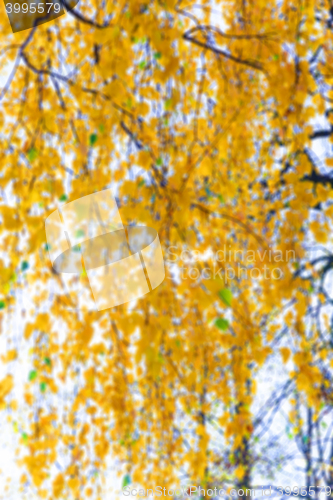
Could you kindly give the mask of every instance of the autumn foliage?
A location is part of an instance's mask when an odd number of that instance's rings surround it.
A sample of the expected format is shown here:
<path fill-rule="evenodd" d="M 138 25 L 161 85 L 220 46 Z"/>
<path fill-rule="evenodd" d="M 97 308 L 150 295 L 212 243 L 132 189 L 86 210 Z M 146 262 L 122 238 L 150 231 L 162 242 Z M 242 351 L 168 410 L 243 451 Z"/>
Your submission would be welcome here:
<path fill-rule="evenodd" d="M 122 465 L 124 484 L 195 484 L 251 487 L 264 416 L 255 402 L 260 374 L 271 361 L 284 365 L 286 380 L 282 396 L 288 400 L 291 438 L 302 441 L 304 460 L 309 463 L 312 430 L 332 406 L 332 344 L 329 275 L 332 265 L 333 174 L 332 141 L 333 14 L 329 2 L 284 0 L 280 2 L 227 0 L 201 1 L 194 4 L 172 0 L 141 2 L 136 0 L 104 2 L 82 0 L 69 14 L 42 26 L 13 34 L 1 2 L 1 148 L 0 152 L 1 222 L 0 302 L 2 332 L 7 350 L 1 354 L 6 374 L 0 383 L 0 405 L 17 431 L 18 459 L 24 468 L 21 482 L 22 492 L 30 488 L 41 499 L 105 499 L 105 470 L 110 457 Z M 126 305 L 99 312 L 81 311 L 75 305 L 62 275 L 53 271 L 48 256 L 44 226 L 45 218 L 61 204 L 113 186 L 124 225 L 146 225 L 158 231 L 166 263 L 166 278 L 161 285 L 130 308 Z M 195 279 L 181 273 L 185 254 L 196 252 Z M 327 485 L 333 484 L 333 456 L 319 463 Z M 253 256 L 246 269 L 257 268 L 260 274 L 237 273 L 241 253 Z M 314 465 L 307 470 L 306 481 L 318 481 Z M 272 408 L 278 403 L 275 395 L 267 399 Z M 25 384 L 21 395 L 18 378 Z M 72 278 L 85 282 L 85 275 Z"/>

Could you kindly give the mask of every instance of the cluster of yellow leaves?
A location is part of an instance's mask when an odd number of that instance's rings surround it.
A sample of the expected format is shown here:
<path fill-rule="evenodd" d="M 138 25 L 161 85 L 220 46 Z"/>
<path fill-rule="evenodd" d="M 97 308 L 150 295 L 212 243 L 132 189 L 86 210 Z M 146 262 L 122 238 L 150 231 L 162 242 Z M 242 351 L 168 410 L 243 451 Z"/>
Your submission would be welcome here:
<path fill-rule="evenodd" d="M 286 324 L 293 347 L 280 347 L 282 361 L 294 364 L 290 375 L 313 407 L 320 407 L 322 374 L 304 345 L 308 334 L 305 317 L 311 304 L 310 281 L 296 273 L 306 255 L 304 248 L 306 229 L 322 245 L 330 240 L 329 229 L 333 215 L 331 207 L 325 206 L 326 221 L 310 219 L 310 210 L 333 197 L 329 184 L 316 186 L 309 179 L 313 167 L 306 152 L 312 131 L 310 119 L 326 111 L 307 58 L 322 44 L 329 65 L 328 47 L 333 35 L 314 22 L 315 1 L 309 0 L 303 10 L 296 3 L 284 0 L 279 9 L 260 1 L 246 7 L 242 1 L 201 1 L 200 15 L 189 7 L 184 10 L 173 0 L 144 4 L 132 0 L 94 5 L 84 1 L 79 3 L 84 22 L 72 14 L 31 31 L 12 35 L 1 4 L 1 65 L 4 70 L 20 56 L 13 79 L 2 94 L 1 208 L 1 245 L 6 258 L 0 270 L 1 305 L 8 317 L 20 308 L 16 295 L 29 294 L 29 317 L 24 330 L 24 340 L 31 348 L 31 369 L 25 391 L 27 434 L 24 463 L 30 480 L 42 498 L 78 498 L 82 491 L 97 499 L 101 493 L 106 458 L 111 452 L 128 464 L 128 473 L 137 483 L 146 479 L 155 484 L 175 481 L 181 466 L 187 469 L 190 481 L 202 482 L 217 458 L 210 444 L 209 423 L 216 415 L 232 460 L 228 467 L 232 478 L 241 483 L 249 465 L 241 452 L 253 438 L 253 402 L 258 371 L 274 352 L 275 342 Z M 124 306 L 102 313 L 81 312 L 71 301 L 63 277 L 52 272 L 44 234 L 44 219 L 60 204 L 116 184 L 123 224 L 147 225 L 157 229 L 165 253 L 193 249 L 200 253 L 197 280 L 179 277 L 167 261 L 165 282 L 131 309 Z M 255 280 L 251 274 L 232 279 L 238 268 L 239 257 L 215 262 L 204 257 L 206 251 L 216 255 L 226 247 L 230 253 L 246 249 L 261 253 L 251 265 L 262 272 L 280 269 L 284 278 Z M 10 375 L 0 383 L 0 403 L 3 408 L 14 385 Z M 271 248 L 283 254 L 292 250 L 295 259 L 277 262 L 268 254 Z M 61 473 L 51 474 L 51 465 L 61 453 L 66 457 Z M 12 344 L 3 361 L 15 362 L 16 356 Z M 285 48 L 293 44 L 294 59 Z M 281 169 L 291 164 L 282 177 Z M 202 271 L 211 272 L 205 280 Z"/>

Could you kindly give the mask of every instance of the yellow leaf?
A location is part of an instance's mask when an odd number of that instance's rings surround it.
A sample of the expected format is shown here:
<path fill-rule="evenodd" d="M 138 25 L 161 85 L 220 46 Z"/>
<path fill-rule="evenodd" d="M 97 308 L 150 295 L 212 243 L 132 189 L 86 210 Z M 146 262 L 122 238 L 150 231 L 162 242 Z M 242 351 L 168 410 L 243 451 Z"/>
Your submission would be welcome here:
<path fill-rule="evenodd" d="M 16 358 L 17 360 L 17 351 L 16 349 L 12 349 L 7 352 L 6 356 L 3 356 L 2 358 L 3 362 L 7 362 L 7 363 L 15 360 Z"/>
<path fill-rule="evenodd" d="M 3 404 L 4 400 L 5 397 L 12 391 L 13 387 L 13 379 L 11 375 L 7 375 L 0 383 L 0 404 Z"/>
<path fill-rule="evenodd" d="M 284 363 L 287 363 L 288 359 L 289 360 L 291 353 L 290 349 L 286 347 L 282 347 L 281 349 L 280 347 L 280 352 Z"/>

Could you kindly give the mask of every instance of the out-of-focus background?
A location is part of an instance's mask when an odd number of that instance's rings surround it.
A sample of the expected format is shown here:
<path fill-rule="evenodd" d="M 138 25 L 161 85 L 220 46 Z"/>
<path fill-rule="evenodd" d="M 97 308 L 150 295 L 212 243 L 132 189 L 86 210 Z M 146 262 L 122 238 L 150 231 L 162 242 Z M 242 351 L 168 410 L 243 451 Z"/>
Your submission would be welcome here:
<path fill-rule="evenodd" d="M 333 9 L 329 2 L 283 0 L 272 4 L 259 1 L 114 1 L 90 2 L 81 0 L 75 5 L 61 5 L 63 15 L 56 17 L 57 3 L 5 2 L 0 4 L 0 246 L 0 499 L 123 499 L 124 489 L 140 491 L 159 485 L 171 490 L 193 486 L 224 491 L 221 497 L 242 496 L 241 490 L 272 486 L 272 496 L 329 497 L 333 488 L 332 357 L 332 165 L 332 47 Z M 85 267 L 78 273 L 63 273 L 50 262 L 52 247 L 45 234 L 45 220 L 58 209 L 63 214 L 67 203 L 112 188 L 123 226 L 153 228 L 158 234 L 164 258 L 165 278 L 155 289 L 126 303 L 100 311 L 85 304 L 92 291 Z M 52 19 L 37 26 L 33 12 L 53 8 Z M 29 28 L 13 33 L 10 17 L 13 11 Z M 74 228 L 75 238 L 82 238 L 82 228 Z M 110 279 L 110 296 L 116 282 Z"/>

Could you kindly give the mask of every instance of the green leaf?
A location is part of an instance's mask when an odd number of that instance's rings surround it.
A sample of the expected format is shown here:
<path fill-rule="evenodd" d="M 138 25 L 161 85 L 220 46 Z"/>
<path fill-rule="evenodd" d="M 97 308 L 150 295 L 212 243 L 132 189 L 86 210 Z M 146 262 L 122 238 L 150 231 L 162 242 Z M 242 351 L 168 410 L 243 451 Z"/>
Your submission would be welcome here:
<path fill-rule="evenodd" d="M 5 308 L 5 303 L 2 299 L 0 302 L 0 310 Z"/>
<path fill-rule="evenodd" d="M 280 60 L 279 59 L 279 55 L 278 54 L 274 54 L 273 59 L 276 61 Z"/>
<path fill-rule="evenodd" d="M 293 439 L 293 436 L 291 432 L 290 433 L 290 429 L 287 425 L 286 429 L 286 433 L 288 437 L 288 439 L 291 439 L 289 440 Z"/>
<path fill-rule="evenodd" d="M 154 54 L 154 58 L 157 59 L 161 59 L 162 55 L 161 52 L 157 52 Z"/>
<path fill-rule="evenodd" d="M 170 109 L 172 101 L 170 100 L 172 99 L 167 99 L 165 102 L 165 108 L 166 110 Z"/>
<path fill-rule="evenodd" d="M 44 246 L 44 247 L 46 251 L 50 250 L 51 246 L 50 244 L 46 243 Z"/>
<path fill-rule="evenodd" d="M 225 288 L 218 292 L 218 294 L 220 298 L 226 305 L 230 307 L 231 306 L 232 298 L 232 293 L 229 289 Z"/>
<path fill-rule="evenodd" d="M 143 179 L 139 182 L 138 187 L 141 187 L 145 184 L 145 180 Z"/>
<path fill-rule="evenodd" d="M 82 237 L 86 234 L 85 233 L 83 229 L 78 229 L 75 233 L 75 237 L 78 238 Z"/>
<path fill-rule="evenodd" d="M 29 263 L 27 261 L 23 261 L 21 265 L 21 271 L 26 271 L 29 267 Z"/>
<path fill-rule="evenodd" d="M 33 381 L 35 378 L 36 380 L 36 378 L 38 374 L 36 370 L 32 370 L 32 372 L 31 370 L 28 377 L 29 381 Z"/>
<path fill-rule="evenodd" d="M 67 201 L 68 198 L 66 194 L 62 194 L 59 199 L 59 201 L 63 201 L 61 202 Z"/>
<path fill-rule="evenodd" d="M 45 357 L 44 360 L 45 364 L 49 366 L 50 368 L 52 365 L 52 363 L 50 358 L 49 357 Z"/>
<path fill-rule="evenodd" d="M 222 318 L 220 318 L 215 321 L 215 326 L 219 328 L 220 330 L 225 331 L 228 327 L 229 326 L 229 322 L 226 320 Z"/>
<path fill-rule="evenodd" d="M 225 203 L 223 196 L 220 194 L 218 196 L 219 201 L 223 204 Z"/>
<path fill-rule="evenodd" d="M 28 440 L 28 435 L 26 433 L 22 433 L 22 438 L 26 443 Z"/>
<path fill-rule="evenodd" d="M 144 69 L 146 65 L 146 61 L 141 61 L 139 64 L 139 68 L 142 69 Z"/>
<path fill-rule="evenodd" d="M 123 479 L 122 486 L 123 489 L 131 483 L 131 479 L 129 474 L 126 474 Z"/>
<path fill-rule="evenodd" d="M 156 165 L 158 166 L 162 166 L 163 162 L 161 157 L 159 157 L 156 161 Z"/>
<path fill-rule="evenodd" d="M 100 124 L 99 127 L 98 126 L 100 132 L 103 133 L 105 132 L 105 126 L 102 124 Z"/>
<path fill-rule="evenodd" d="M 46 382 L 41 382 L 40 385 L 40 389 L 42 393 L 43 391 L 43 394 L 46 390 L 47 386 Z"/>
<path fill-rule="evenodd" d="M 35 159 L 36 159 L 38 155 L 38 151 L 34 148 L 31 148 L 28 152 L 27 156 L 30 162 L 31 162 Z"/>
<path fill-rule="evenodd" d="M 181 343 L 179 339 L 178 338 L 175 342 L 177 347 L 180 348 L 181 347 Z"/>
<path fill-rule="evenodd" d="M 93 145 L 97 142 L 98 138 L 97 134 L 93 133 L 94 134 L 91 134 L 89 138 L 89 142 L 90 146 L 95 146 Z"/>

